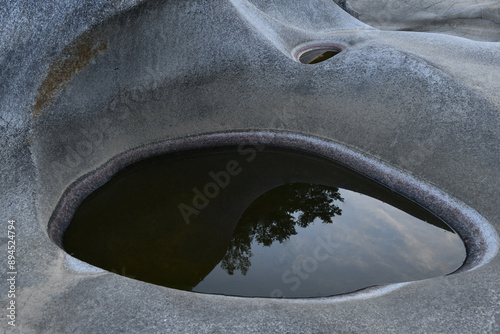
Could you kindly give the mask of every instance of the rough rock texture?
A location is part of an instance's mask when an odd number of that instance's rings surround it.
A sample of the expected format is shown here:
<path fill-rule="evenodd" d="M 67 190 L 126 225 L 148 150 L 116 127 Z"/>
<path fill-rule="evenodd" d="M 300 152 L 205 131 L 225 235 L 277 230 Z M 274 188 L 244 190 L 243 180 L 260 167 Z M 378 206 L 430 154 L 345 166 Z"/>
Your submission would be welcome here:
<path fill-rule="evenodd" d="M 388 30 L 434 32 L 459 36 L 475 40 L 500 42 L 500 3 L 495 0 L 455 1 L 428 0 L 416 1 L 382 0 L 375 1 L 367 0 L 351 0 L 351 5 L 359 14 L 359 19 L 379 29 Z"/>
<path fill-rule="evenodd" d="M 441 31 L 498 42 L 498 5 L 493 1 L 426 1 L 398 2 L 404 8 L 377 26 L 374 7 L 387 14 L 389 3 L 351 1 L 363 24 L 328 0 L 291 1 L 287 0 L 85 1 L 52 1 L 37 4 L 19 1 L 0 1 L 0 190 L 1 303 L 3 312 L 0 333 L 334 333 L 498 333 L 500 329 L 500 258 L 496 253 L 500 223 L 500 107 L 500 44 L 425 32 L 380 31 L 368 25 L 396 30 Z M 123 153 L 153 143 L 214 132 L 258 130 L 299 133 L 340 144 L 389 165 L 450 195 L 484 217 L 493 231 L 486 238 L 492 259 L 476 269 L 363 294 L 310 301 L 235 298 L 195 294 L 152 285 L 96 269 L 73 259 L 51 241 L 46 230 L 61 199 L 82 194 L 65 192 L 75 181 Z M 7 324 L 7 271 L 7 221 L 16 220 L 16 327 Z M 316 43 L 342 45 L 346 50 L 327 61 L 312 66 L 296 62 L 297 50 Z M 458 19 L 467 21 L 466 29 L 450 29 Z M 58 211 L 61 221 L 69 219 L 71 212 Z"/>

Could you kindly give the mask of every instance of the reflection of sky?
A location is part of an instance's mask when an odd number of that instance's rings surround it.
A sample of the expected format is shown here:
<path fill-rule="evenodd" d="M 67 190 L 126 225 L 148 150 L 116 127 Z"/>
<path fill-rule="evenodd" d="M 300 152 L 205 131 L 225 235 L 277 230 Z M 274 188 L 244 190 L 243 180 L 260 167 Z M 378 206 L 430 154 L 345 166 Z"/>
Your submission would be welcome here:
<path fill-rule="evenodd" d="M 253 242 L 252 249 L 251 265 L 245 277 L 236 271 L 232 277 L 218 265 L 193 291 L 210 291 L 228 294 L 268 296 L 275 289 L 281 289 L 285 296 L 322 296 L 348 292 L 374 285 L 414 280 L 447 274 L 458 268 L 465 258 L 465 249 L 459 237 L 455 234 L 426 223 L 382 202 L 367 196 L 347 190 L 341 189 L 340 194 L 346 201 L 334 203 L 342 209 L 342 215 L 334 217 L 333 224 L 323 224 L 317 219 L 307 228 L 296 227 L 298 234 L 281 244 L 277 242 L 267 248 Z M 319 246 L 318 237 L 338 244 L 333 254 L 324 261 L 318 261 L 318 269 L 308 274 L 306 279 L 299 278 L 300 286 L 295 292 L 290 289 L 295 284 L 282 282 L 282 273 L 291 269 L 293 264 L 300 266 L 303 260 L 314 257 L 314 250 Z M 299 277 L 295 274 L 289 274 L 288 278 Z M 321 254 L 325 254 L 325 250 L 321 249 Z"/>

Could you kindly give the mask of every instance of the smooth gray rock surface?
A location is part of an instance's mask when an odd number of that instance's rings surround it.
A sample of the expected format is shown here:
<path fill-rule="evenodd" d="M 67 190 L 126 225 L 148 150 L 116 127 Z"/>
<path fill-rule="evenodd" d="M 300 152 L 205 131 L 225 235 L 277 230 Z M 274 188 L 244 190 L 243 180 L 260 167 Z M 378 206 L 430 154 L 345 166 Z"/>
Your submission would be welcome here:
<path fill-rule="evenodd" d="M 35 4 L 18 1 L 0 1 L 0 248 L 2 252 L 0 302 L 3 312 L 0 333 L 475 333 L 500 333 L 500 258 L 497 253 L 500 218 L 500 44 L 450 36 L 456 34 L 491 41 L 499 41 L 498 8 L 494 1 L 435 2 L 409 2 L 413 16 L 396 14 L 377 27 L 374 7 L 385 8 L 381 2 L 349 1 L 365 23 L 354 18 L 330 0 L 104 1 L 52 1 Z M 454 222 L 468 239 L 482 241 L 472 250 L 479 261 L 456 274 L 338 297 L 313 300 L 283 300 L 202 295 L 156 286 L 97 269 L 70 257 L 53 242 L 64 227 L 77 201 L 120 166 L 165 148 L 175 139 L 207 134 L 246 132 L 265 143 L 286 142 L 290 145 L 313 145 L 317 138 L 336 147 L 344 147 L 419 184 L 424 195 L 407 190 L 416 201 L 443 203 L 427 194 L 447 193 L 450 203 L 470 214 L 470 222 Z M 16 327 L 7 324 L 7 256 L 7 221 L 16 220 Z M 295 60 L 301 49 L 318 43 L 341 45 L 345 50 L 327 61 L 314 65 L 304 65 Z M 458 14 L 476 22 L 480 12 L 488 26 L 468 22 L 465 29 L 444 29 L 440 18 L 455 19 L 446 8 L 455 8 Z M 406 186 L 387 175 L 379 179 L 402 189 Z M 445 31 L 451 34 L 376 30 L 383 27 L 393 30 Z M 306 141 L 295 140 L 289 133 L 300 134 Z M 229 135 L 219 142 L 239 140 Z"/>
<path fill-rule="evenodd" d="M 500 42 L 500 4 L 497 0 L 453 1 L 430 0 L 414 1 L 382 0 L 377 1 L 363 0 L 351 0 L 350 3 L 354 10 L 358 12 L 359 19 L 379 29 L 388 30 L 431 32 L 441 33 L 468 38 L 474 40 Z"/>

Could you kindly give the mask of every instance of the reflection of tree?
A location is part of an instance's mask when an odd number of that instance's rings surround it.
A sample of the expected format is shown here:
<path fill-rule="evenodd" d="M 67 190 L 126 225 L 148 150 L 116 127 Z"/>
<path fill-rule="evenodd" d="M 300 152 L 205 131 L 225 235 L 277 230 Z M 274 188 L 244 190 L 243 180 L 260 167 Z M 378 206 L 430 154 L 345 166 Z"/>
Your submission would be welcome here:
<path fill-rule="evenodd" d="M 338 206 L 334 205 L 335 200 L 343 202 L 344 199 L 340 196 L 338 188 L 305 183 L 293 183 L 277 187 L 265 193 L 256 199 L 245 211 L 237 225 L 226 254 L 221 263 L 221 267 L 227 271 L 231 276 L 235 270 L 240 270 L 244 276 L 250 267 L 251 245 L 254 239 L 265 246 L 269 246 L 275 241 L 283 242 L 296 233 L 295 225 L 305 228 L 317 218 L 321 219 L 323 223 L 333 223 L 332 218 L 336 215 L 341 215 L 342 211 Z"/>

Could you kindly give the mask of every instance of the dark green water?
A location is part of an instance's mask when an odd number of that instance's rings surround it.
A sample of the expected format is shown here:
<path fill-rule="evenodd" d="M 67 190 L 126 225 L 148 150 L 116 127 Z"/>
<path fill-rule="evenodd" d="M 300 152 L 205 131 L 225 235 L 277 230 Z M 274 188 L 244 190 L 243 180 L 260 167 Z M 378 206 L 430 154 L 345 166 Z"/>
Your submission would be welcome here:
<path fill-rule="evenodd" d="M 321 158 L 300 152 L 268 147 L 240 146 L 188 151 L 152 158 L 127 167 L 87 198 L 78 209 L 64 236 L 63 242 L 65 250 L 75 257 L 101 268 L 143 281 L 174 288 L 197 292 L 244 296 L 279 297 L 319 297 L 345 293 L 376 285 L 417 280 L 448 274 L 460 267 L 466 256 L 463 242 L 444 222 L 412 202 L 352 171 Z"/>
<path fill-rule="evenodd" d="M 340 51 L 336 49 L 324 48 L 318 48 L 320 49 L 315 49 L 308 51 L 301 55 L 299 61 L 304 64 L 317 64 L 337 55 Z"/>

